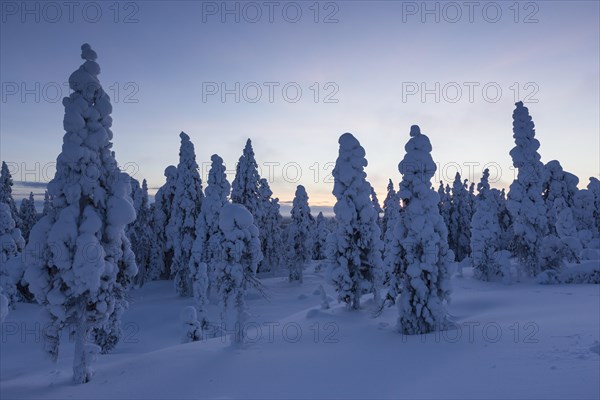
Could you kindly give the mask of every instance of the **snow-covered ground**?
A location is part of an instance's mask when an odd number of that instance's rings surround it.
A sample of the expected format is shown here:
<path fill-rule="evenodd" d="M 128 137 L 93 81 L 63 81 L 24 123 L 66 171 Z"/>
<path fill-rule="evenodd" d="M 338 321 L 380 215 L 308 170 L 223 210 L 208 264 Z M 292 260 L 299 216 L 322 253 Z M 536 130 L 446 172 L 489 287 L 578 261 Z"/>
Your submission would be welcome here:
<path fill-rule="evenodd" d="M 42 351 L 40 307 L 32 304 L 18 304 L 1 326 L 0 398 L 99 398 L 106 399 L 129 398 L 428 398 L 583 398 L 600 399 L 600 285 L 541 285 L 528 281 L 511 285 L 482 282 L 471 278 L 470 271 L 452 279 L 453 293 L 449 310 L 457 329 L 420 336 L 403 336 L 396 331 L 397 307 L 386 309 L 380 317 L 373 319 L 373 302 L 365 297 L 361 311 L 351 311 L 333 301 L 329 310 L 322 310 L 318 287 L 323 284 L 330 297 L 335 297 L 332 288 L 324 283 L 323 273 L 312 273 L 312 267 L 305 271 L 304 284 L 290 284 L 286 277 L 263 278 L 269 300 L 251 292 L 248 301 L 251 315 L 247 326 L 249 341 L 243 348 L 235 347 L 221 337 L 181 345 L 180 312 L 193 300 L 177 297 L 172 282 L 151 282 L 142 288 L 131 292 L 131 306 L 124 318 L 125 338 L 112 354 L 99 356 L 93 381 L 82 385 L 73 385 L 71 368 L 73 344 L 64 342 L 57 366 L 46 360 Z M 216 319 L 217 307 L 211 305 L 210 313 Z"/>

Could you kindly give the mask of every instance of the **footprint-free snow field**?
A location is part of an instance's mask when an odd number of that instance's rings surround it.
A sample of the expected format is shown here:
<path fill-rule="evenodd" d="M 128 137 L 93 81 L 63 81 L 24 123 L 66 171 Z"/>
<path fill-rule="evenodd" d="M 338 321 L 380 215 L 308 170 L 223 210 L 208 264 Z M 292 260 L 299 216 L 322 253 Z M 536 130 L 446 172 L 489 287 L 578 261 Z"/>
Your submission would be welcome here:
<path fill-rule="evenodd" d="M 253 291 L 247 296 L 251 316 L 245 326 L 248 343 L 241 347 L 232 345 L 229 336 L 221 336 L 181 345 L 180 312 L 193 301 L 178 297 L 170 281 L 150 282 L 142 288 L 131 292 L 131 306 L 122 319 L 125 337 L 112 354 L 98 356 L 94 380 L 80 386 L 72 383 L 72 343 L 62 346 L 58 364 L 47 361 L 41 348 L 44 322 L 40 320 L 40 306 L 20 303 L 2 324 L 0 398 L 96 399 L 243 398 L 515 398 L 599 398 L 600 354 L 600 287 L 596 285 L 542 285 L 526 282 L 509 285 L 480 282 L 469 275 L 452 278 L 453 295 L 449 310 L 455 328 L 426 335 L 404 336 L 396 331 L 397 307 L 388 308 L 376 319 L 371 296 L 364 296 L 362 310 L 353 311 L 331 299 L 331 309 L 322 309 L 319 285 L 323 285 L 330 298 L 336 297 L 321 273 L 306 272 L 303 284 L 290 284 L 286 277 L 262 278 L 268 300 Z M 210 305 L 210 315 L 218 322 L 218 307 Z"/>

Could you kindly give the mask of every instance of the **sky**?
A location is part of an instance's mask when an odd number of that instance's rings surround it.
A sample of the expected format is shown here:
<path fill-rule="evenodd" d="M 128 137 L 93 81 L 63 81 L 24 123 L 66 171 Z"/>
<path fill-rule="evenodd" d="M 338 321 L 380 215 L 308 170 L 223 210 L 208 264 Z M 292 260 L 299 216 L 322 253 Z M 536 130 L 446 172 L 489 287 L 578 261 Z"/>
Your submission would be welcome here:
<path fill-rule="evenodd" d="M 123 169 L 139 180 L 146 178 L 153 192 L 164 183 L 163 169 L 178 162 L 179 132 L 185 131 L 195 144 L 198 163 L 205 178 L 212 153 L 225 159 L 230 180 L 247 138 L 251 138 L 262 176 L 270 180 L 274 194 L 288 207 L 297 185 L 305 185 L 314 210 L 328 210 L 334 202 L 331 173 L 338 151 L 338 137 L 345 132 L 353 132 L 367 152 L 367 176 L 383 202 L 389 178 L 397 185 L 401 178 L 398 168 L 411 125 L 418 124 L 432 142 L 434 159 L 439 165 L 436 180 L 451 184 L 457 171 L 470 180 L 478 181 L 484 168 L 490 167 L 492 186 L 507 188 L 515 176 L 509 153 L 513 146 L 512 115 L 515 101 L 523 100 L 534 120 L 543 163 L 557 158 L 565 169 L 580 177 L 580 188 L 587 185 L 589 176 L 600 176 L 599 61 L 600 14 L 599 1 L 449 2 L 373 1 L 266 1 L 246 2 L 154 1 L 38 2 L 4 1 L 0 2 L 0 80 L 2 85 L 0 119 L 0 158 L 9 163 L 15 181 L 19 181 L 16 197 L 26 192 L 43 193 L 43 185 L 54 176 L 53 166 L 62 144 L 63 97 L 68 95 L 67 77 L 81 65 L 80 45 L 88 42 L 98 54 L 101 83 L 113 102 L 114 150 Z"/>

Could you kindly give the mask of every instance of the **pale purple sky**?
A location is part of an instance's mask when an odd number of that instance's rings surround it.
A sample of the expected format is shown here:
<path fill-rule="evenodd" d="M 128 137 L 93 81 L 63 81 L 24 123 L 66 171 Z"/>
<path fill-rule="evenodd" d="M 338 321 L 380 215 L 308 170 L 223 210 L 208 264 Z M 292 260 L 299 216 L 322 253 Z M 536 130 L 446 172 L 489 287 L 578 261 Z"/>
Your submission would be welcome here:
<path fill-rule="evenodd" d="M 147 178 L 151 187 L 162 186 L 164 167 L 177 163 L 180 130 L 187 132 L 195 143 L 198 163 L 208 165 L 211 154 L 218 153 L 232 170 L 248 137 L 252 138 L 257 159 L 279 199 L 290 202 L 297 184 L 305 185 L 313 206 L 333 204 L 329 174 L 337 155 L 337 138 L 346 131 L 352 132 L 367 150 L 368 177 L 383 201 L 388 178 L 400 181 L 397 165 L 403 156 L 410 125 L 417 123 L 432 142 L 434 160 L 440 164 L 439 177 L 449 182 L 459 167 L 465 177 L 478 180 L 484 165 L 502 172 L 496 185 L 506 187 L 514 177 L 508 153 L 513 146 L 511 114 L 516 100 L 525 99 L 535 123 L 543 162 L 558 158 L 565 169 L 578 175 L 582 186 L 600 173 L 599 80 L 599 3 L 595 1 L 555 1 L 519 2 L 474 2 L 471 10 L 461 2 L 344 1 L 340 2 L 198 2 L 134 1 L 114 6 L 114 2 L 81 3 L 70 11 L 66 2 L 53 2 L 58 8 L 39 2 L 1 2 L 0 71 L 2 86 L 0 129 L 0 158 L 10 163 L 17 181 L 44 182 L 53 176 L 52 164 L 60 151 L 63 132 L 61 97 L 68 95 L 66 79 L 81 64 L 80 45 L 87 41 L 98 52 L 102 84 L 113 100 L 114 144 L 118 161 L 138 179 Z M 232 91 L 222 101 L 221 84 Z M 293 102 L 298 87 L 303 91 L 297 102 Z"/>

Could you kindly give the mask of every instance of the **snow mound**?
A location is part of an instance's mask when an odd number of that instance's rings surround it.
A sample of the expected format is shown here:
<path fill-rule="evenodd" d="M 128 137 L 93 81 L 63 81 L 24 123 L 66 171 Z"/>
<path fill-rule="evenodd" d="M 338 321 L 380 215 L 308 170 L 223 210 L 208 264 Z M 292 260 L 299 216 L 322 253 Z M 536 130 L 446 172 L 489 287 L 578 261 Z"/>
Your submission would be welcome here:
<path fill-rule="evenodd" d="M 547 270 L 539 274 L 536 278 L 536 282 L 543 284 L 560 284 L 564 283 L 575 284 L 600 284 L 600 260 L 586 260 L 588 261 L 583 261 L 579 264 L 569 264 L 564 268 L 560 270 Z"/>

